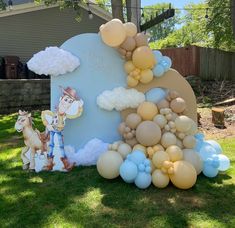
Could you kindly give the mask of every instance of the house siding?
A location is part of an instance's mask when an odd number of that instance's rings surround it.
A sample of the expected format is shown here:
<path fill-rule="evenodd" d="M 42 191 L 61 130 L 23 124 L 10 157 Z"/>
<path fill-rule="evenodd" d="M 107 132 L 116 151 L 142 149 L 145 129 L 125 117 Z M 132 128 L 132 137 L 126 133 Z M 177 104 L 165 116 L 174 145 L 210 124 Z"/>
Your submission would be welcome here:
<path fill-rule="evenodd" d="M 82 20 L 78 23 L 75 19 L 76 15 L 74 11 L 69 9 L 64 10 L 60 10 L 59 7 L 55 7 L 46 9 L 0 18 L 0 56 L 5 56 L 10 55 L 19 56 L 22 62 L 26 62 L 31 58 L 33 54 L 49 46 L 59 46 L 68 39 L 76 35 L 83 33 L 97 33 L 100 25 L 106 22 L 104 20 L 95 15 L 91 21 L 88 17 L 88 14 L 86 10 L 82 9 Z"/>

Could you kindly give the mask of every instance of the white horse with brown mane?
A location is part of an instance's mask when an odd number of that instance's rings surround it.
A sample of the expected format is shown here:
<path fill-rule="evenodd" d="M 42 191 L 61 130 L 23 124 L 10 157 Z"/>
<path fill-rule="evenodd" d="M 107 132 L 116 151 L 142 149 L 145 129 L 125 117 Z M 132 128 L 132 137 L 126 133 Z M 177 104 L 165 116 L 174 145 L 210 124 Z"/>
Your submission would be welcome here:
<path fill-rule="evenodd" d="M 23 168 L 24 170 L 28 169 L 34 171 L 35 169 L 35 156 L 36 154 L 40 149 L 41 153 L 47 151 L 47 142 L 49 138 L 48 134 L 42 133 L 40 133 L 37 129 L 33 129 L 32 124 L 33 124 L 31 115 L 32 114 L 27 112 L 19 110 L 19 115 L 17 120 L 15 124 L 15 129 L 19 132 L 23 132 L 24 142 L 26 146 L 26 147 L 22 149 L 21 157 L 23 162 Z M 30 148 L 31 153 L 30 154 L 30 159 L 25 155 Z"/>

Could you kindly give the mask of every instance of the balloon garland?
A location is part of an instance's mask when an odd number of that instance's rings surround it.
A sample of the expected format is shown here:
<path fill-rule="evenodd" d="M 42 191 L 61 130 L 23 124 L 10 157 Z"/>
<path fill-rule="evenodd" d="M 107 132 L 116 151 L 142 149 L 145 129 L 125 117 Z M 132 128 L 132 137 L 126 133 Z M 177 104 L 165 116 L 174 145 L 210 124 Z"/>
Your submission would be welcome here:
<path fill-rule="evenodd" d="M 187 104 L 177 91 L 155 88 L 148 91 L 145 95 L 145 101 L 141 103 L 133 113 L 129 114 L 119 126 L 118 131 L 124 140 L 110 145 L 108 151 L 100 156 L 97 163 L 97 169 L 100 175 L 105 178 L 110 179 L 116 178 L 120 175 L 123 180 L 128 183 L 134 183 L 139 188 L 144 189 L 148 187 L 152 182 L 155 187 L 164 188 L 171 182 L 178 188 L 183 189 L 189 189 L 196 183 L 197 177 L 201 172 L 208 177 L 215 177 L 219 171 L 224 171 L 228 169 L 230 165 L 229 160 L 226 156 L 221 154 L 222 150 L 219 144 L 212 140 L 206 141 L 203 135 L 198 132 L 196 123 L 184 113 L 187 108 Z M 108 46 L 116 48 L 125 61 L 124 65 L 124 69 L 127 75 L 127 86 L 134 87 L 140 83 L 147 84 L 151 82 L 154 77 L 162 77 L 166 71 L 170 69 L 172 62 L 170 58 L 162 55 L 160 51 L 153 51 L 149 48 L 147 36 L 141 33 L 137 33 L 137 29 L 135 25 L 129 22 L 124 24 L 119 19 L 113 19 L 100 27 L 100 33 L 102 41 Z"/>

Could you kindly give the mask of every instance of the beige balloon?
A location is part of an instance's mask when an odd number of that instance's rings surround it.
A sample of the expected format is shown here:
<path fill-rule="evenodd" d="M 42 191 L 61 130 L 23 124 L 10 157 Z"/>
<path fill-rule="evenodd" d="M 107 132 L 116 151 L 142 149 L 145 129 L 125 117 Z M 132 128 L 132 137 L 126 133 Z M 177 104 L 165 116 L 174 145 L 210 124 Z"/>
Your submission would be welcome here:
<path fill-rule="evenodd" d="M 140 144 L 136 144 L 133 148 L 133 152 L 135 150 L 139 150 L 142 151 L 146 156 L 147 152 L 146 147 Z"/>
<path fill-rule="evenodd" d="M 189 117 L 182 115 L 183 116 L 179 116 L 175 119 L 175 123 L 177 131 L 181 132 L 185 132 L 189 130 L 190 129 L 192 125 L 192 121 Z"/>
<path fill-rule="evenodd" d="M 152 121 L 143 121 L 143 122 L 139 124 L 136 130 L 136 138 L 138 142 L 142 145 L 147 146 L 151 146 L 156 145 L 159 141 L 161 137 L 161 130 L 159 126 L 155 123 Z"/>
<path fill-rule="evenodd" d="M 174 99 L 173 99 L 170 104 L 170 108 L 171 108 L 173 112 L 177 113 L 181 113 L 185 110 L 186 106 L 186 104 L 184 100 L 182 98 L 178 97 Z"/>
<path fill-rule="evenodd" d="M 168 153 L 167 153 L 164 151 L 159 151 L 155 153 L 154 154 L 152 160 L 153 163 L 155 167 L 159 169 L 162 168 L 163 162 L 165 161 L 169 161 L 170 159 Z"/>
<path fill-rule="evenodd" d="M 165 99 L 161 100 L 161 101 L 157 103 L 157 108 L 158 106 L 159 110 L 163 108 L 169 108 L 169 102 Z"/>
<path fill-rule="evenodd" d="M 165 148 L 166 148 L 172 145 L 176 145 L 176 141 L 177 141 L 176 137 L 173 133 L 167 132 L 165 132 L 162 136 L 161 141 L 161 145 Z"/>
<path fill-rule="evenodd" d="M 104 25 L 100 27 L 100 34 L 102 39 L 105 44 L 111 47 L 117 47 L 123 43 L 126 38 L 126 31 L 124 25 L 118 21 L 114 19 L 108 22 Z"/>
<path fill-rule="evenodd" d="M 120 49 L 121 48 L 127 51 L 133 51 L 136 47 L 136 43 L 134 38 L 132 37 L 127 37 L 124 42 L 120 45 Z"/>
<path fill-rule="evenodd" d="M 198 132 L 197 123 L 196 125 L 195 121 L 192 120 L 191 128 L 187 131 L 184 133 L 187 135 L 194 135 Z"/>
<path fill-rule="evenodd" d="M 174 90 L 170 90 L 168 94 L 170 99 L 174 99 L 178 97 L 179 97 L 179 93 L 178 92 Z"/>
<path fill-rule="evenodd" d="M 148 46 L 148 36 L 142 33 L 137 33 L 139 34 L 136 34 L 135 38 L 134 36 L 136 43 L 137 47 L 144 46 Z"/>
<path fill-rule="evenodd" d="M 183 158 L 183 153 L 181 149 L 179 149 L 181 148 L 175 145 L 171 145 L 173 146 L 169 146 L 166 150 L 167 154 L 168 153 L 170 160 L 170 161 L 174 162 L 180 160 L 184 159 Z"/>
<path fill-rule="evenodd" d="M 196 140 L 194 136 L 190 135 L 188 135 L 184 137 L 183 142 L 184 147 L 190 149 L 194 148 L 196 144 Z"/>
<path fill-rule="evenodd" d="M 144 84 L 146 84 L 152 81 L 153 79 L 153 74 L 152 70 L 148 69 L 144 70 L 142 70 L 140 74 L 140 82 Z"/>
<path fill-rule="evenodd" d="M 130 37 L 134 37 L 137 33 L 137 28 L 135 24 L 131 22 L 128 22 L 124 24 L 124 28 L 125 28 L 127 36 Z"/>
<path fill-rule="evenodd" d="M 203 162 L 199 155 L 198 154 L 198 153 L 191 149 L 184 149 L 183 152 L 183 159 L 188 162 L 192 164 L 194 167 L 197 173 L 198 176 L 202 171 L 203 167 Z"/>
<path fill-rule="evenodd" d="M 137 80 L 132 77 L 128 76 L 127 79 L 127 83 L 129 87 L 136 87 L 134 86 L 138 85 L 138 80 Z"/>
<path fill-rule="evenodd" d="M 167 123 L 167 121 L 164 115 L 159 114 L 155 116 L 153 120 L 156 124 L 159 124 L 157 125 L 161 128 L 164 128 Z"/>
<path fill-rule="evenodd" d="M 169 175 L 171 181 L 177 188 L 184 189 L 188 189 L 192 187 L 196 182 L 197 178 L 197 173 L 195 169 L 189 162 L 185 161 L 177 161 L 175 162 L 174 163 L 173 174 Z"/>
<path fill-rule="evenodd" d="M 136 69 L 136 68 L 133 63 L 132 61 L 127 61 L 124 65 L 125 72 L 128 74 Z"/>
<path fill-rule="evenodd" d="M 121 155 L 118 152 L 114 151 L 107 151 L 100 156 L 97 162 L 97 169 L 99 174 L 103 177 L 107 179 L 113 179 L 119 176 L 119 169 L 123 161 L 123 159 Z"/>
<path fill-rule="evenodd" d="M 126 118 L 125 122 L 127 126 L 128 126 L 132 129 L 136 129 L 137 127 L 141 122 L 142 121 L 141 116 L 136 113 L 132 113 L 130 114 L 129 114 Z"/>
<path fill-rule="evenodd" d="M 119 145 L 118 150 L 117 150 L 120 155 L 121 155 L 124 160 L 130 152 L 131 154 L 132 149 L 130 145 L 126 143 L 122 143 L 124 144 Z"/>
<path fill-rule="evenodd" d="M 153 120 L 154 117 L 157 113 L 158 115 L 158 109 L 157 107 L 154 103 L 150 102 L 146 102 L 148 101 L 141 103 L 138 108 L 137 110 L 137 114 L 140 115 L 143 120 Z"/>
<path fill-rule="evenodd" d="M 118 131 L 122 136 L 125 132 L 126 125 L 125 122 L 123 122 L 119 124 Z"/>
<path fill-rule="evenodd" d="M 167 175 L 163 173 L 162 172 L 160 169 L 156 169 L 152 174 L 152 182 L 155 187 L 159 188 L 163 188 L 167 187 L 167 184 L 168 186 L 170 180 L 168 175 Z"/>
<path fill-rule="evenodd" d="M 134 147 L 137 143 L 138 145 L 138 142 L 136 138 L 131 138 L 133 139 L 127 139 L 124 141 L 132 147 Z"/>
<path fill-rule="evenodd" d="M 154 55 L 152 51 L 149 47 L 145 46 L 141 46 L 141 47 L 136 48 L 133 53 L 132 58 L 133 64 L 137 67 L 143 70 L 148 69 L 149 69 L 153 68 L 156 63 Z"/>

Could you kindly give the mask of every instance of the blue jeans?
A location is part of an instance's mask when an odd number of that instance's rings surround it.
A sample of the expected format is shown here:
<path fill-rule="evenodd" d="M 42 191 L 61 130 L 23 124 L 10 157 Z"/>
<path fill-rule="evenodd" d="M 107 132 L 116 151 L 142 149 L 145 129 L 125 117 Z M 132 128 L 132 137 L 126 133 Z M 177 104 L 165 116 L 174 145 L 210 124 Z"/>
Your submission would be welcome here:
<path fill-rule="evenodd" d="M 63 136 L 61 132 L 59 131 L 50 131 L 50 143 L 49 145 L 50 149 L 48 155 L 49 158 L 53 158 L 54 146 L 55 146 L 54 141 L 54 136 L 57 135 L 59 146 L 61 150 L 61 157 L 65 158 L 65 152 L 64 147 Z"/>

